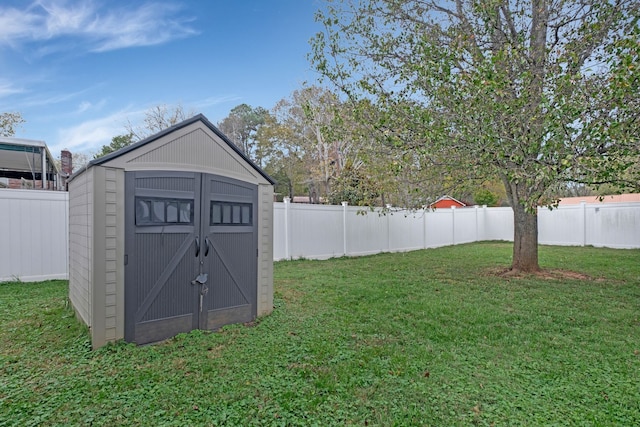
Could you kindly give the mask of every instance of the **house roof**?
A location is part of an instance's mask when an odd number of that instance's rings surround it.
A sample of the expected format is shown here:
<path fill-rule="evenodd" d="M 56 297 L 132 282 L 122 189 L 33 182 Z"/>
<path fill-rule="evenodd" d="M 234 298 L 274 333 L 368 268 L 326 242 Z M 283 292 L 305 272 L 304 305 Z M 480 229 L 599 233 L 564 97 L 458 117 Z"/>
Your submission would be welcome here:
<path fill-rule="evenodd" d="M 225 135 L 202 114 L 197 115 L 185 120 L 142 140 L 97 159 L 90 161 L 87 167 L 94 165 L 100 165 L 117 158 L 123 155 L 159 139 L 173 132 L 191 125 L 199 121 L 202 123 L 221 139 L 226 144 L 263 177 L 271 184 L 275 184 L 275 181 L 250 159 Z M 81 169 L 74 176 L 83 172 L 86 168 Z"/>
<path fill-rule="evenodd" d="M 456 199 L 450 196 L 446 195 L 445 195 L 441 197 L 437 199 L 437 200 L 430 204 L 430 206 L 434 206 L 435 205 L 439 202 L 447 200 L 452 201 L 460 205 L 461 206 L 467 206 L 467 204 Z"/>
<path fill-rule="evenodd" d="M 36 172 L 40 173 L 42 170 L 42 159 L 41 155 L 43 151 L 46 153 L 47 165 L 48 170 L 58 173 L 58 171 L 55 160 L 49 151 L 45 142 L 43 141 L 9 137 L 0 137 L 0 152 L 3 152 L 0 156 L 0 170 L 14 171 L 19 172 Z"/>
<path fill-rule="evenodd" d="M 600 196 L 588 196 L 561 198 L 558 205 L 573 205 L 578 204 L 582 202 L 591 203 L 619 203 L 640 202 L 640 193 L 635 193 L 633 194 L 626 194 L 612 195 L 602 196 L 602 200 L 600 200 Z"/>

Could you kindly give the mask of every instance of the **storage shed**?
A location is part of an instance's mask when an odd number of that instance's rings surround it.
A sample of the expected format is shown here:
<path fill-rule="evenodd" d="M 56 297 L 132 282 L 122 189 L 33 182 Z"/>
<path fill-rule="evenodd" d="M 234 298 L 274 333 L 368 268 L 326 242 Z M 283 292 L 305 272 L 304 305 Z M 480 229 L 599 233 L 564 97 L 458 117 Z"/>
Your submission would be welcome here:
<path fill-rule="evenodd" d="M 69 180 L 69 222 L 70 244 L 69 298 L 78 315 L 90 328 L 93 348 L 97 348 L 108 342 L 120 339 L 141 344 L 159 341 L 195 329 L 213 330 L 227 324 L 252 321 L 258 316 L 270 313 L 273 307 L 273 180 L 251 161 L 226 137 L 201 114 L 146 139 L 91 162 Z"/>

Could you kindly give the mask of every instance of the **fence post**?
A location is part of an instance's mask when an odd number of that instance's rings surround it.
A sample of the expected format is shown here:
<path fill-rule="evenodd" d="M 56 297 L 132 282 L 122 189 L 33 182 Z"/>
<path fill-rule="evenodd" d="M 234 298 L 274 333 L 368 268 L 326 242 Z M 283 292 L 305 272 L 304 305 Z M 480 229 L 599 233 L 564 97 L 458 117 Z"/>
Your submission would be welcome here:
<path fill-rule="evenodd" d="M 285 225 L 284 223 L 285 257 L 287 260 L 291 259 L 290 252 L 290 226 L 289 215 L 291 198 L 286 197 L 283 199 L 285 208 L 284 213 L 284 219 Z"/>
<path fill-rule="evenodd" d="M 487 205 L 482 205 L 482 219 L 480 227 L 481 231 L 481 234 L 480 241 L 483 241 L 487 239 L 487 229 L 486 231 L 487 225 L 487 220 L 488 212 Z"/>
<path fill-rule="evenodd" d="M 478 205 L 476 205 L 474 206 L 475 210 L 475 242 L 478 242 L 479 240 L 479 230 L 478 219 L 479 213 L 478 215 L 479 209 Z"/>
<path fill-rule="evenodd" d="M 427 218 L 426 220 L 427 214 L 427 209 L 425 206 L 422 211 L 423 219 L 422 223 L 423 229 L 423 249 L 427 249 L 427 224 L 426 226 Z"/>
<path fill-rule="evenodd" d="M 348 256 L 347 247 L 347 210 L 348 202 L 344 201 L 342 202 L 341 202 L 343 209 L 343 250 L 344 256 Z"/>
<path fill-rule="evenodd" d="M 586 246 L 587 242 L 587 231 L 586 210 L 586 201 L 581 201 L 580 204 L 581 209 L 581 213 L 582 231 L 583 231 L 582 236 L 582 246 Z"/>
<path fill-rule="evenodd" d="M 451 206 L 452 218 L 452 245 L 455 245 L 455 230 L 456 226 L 455 221 L 456 216 L 455 215 L 456 211 L 456 207 L 455 206 Z"/>
<path fill-rule="evenodd" d="M 391 250 L 391 229 L 390 218 L 392 205 L 391 204 L 387 204 L 386 206 L 388 210 L 387 215 L 387 251 L 390 252 Z"/>

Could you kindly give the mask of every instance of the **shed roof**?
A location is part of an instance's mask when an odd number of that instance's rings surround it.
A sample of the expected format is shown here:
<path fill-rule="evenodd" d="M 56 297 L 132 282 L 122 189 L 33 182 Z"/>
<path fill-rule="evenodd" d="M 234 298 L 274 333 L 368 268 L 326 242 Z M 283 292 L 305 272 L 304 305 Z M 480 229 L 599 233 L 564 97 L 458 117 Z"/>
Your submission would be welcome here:
<path fill-rule="evenodd" d="M 200 122 L 216 135 L 236 153 L 248 164 L 271 184 L 275 184 L 275 181 L 250 159 L 225 135 L 202 114 L 198 114 L 151 136 L 114 152 L 89 162 L 88 167 L 95 165 L 101 165 L 124 155 L 130 152 L 153 142 L 171 133 L 191 125 L 195 123 Z"/>

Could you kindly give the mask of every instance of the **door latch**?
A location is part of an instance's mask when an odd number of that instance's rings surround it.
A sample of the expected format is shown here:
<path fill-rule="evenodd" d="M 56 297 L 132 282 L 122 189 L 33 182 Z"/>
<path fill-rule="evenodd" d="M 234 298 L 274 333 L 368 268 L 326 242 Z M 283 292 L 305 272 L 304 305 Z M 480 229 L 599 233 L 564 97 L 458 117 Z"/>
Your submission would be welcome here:
<path fill-rule="evenodd" d="M 208 273 L 203 273 L 201 274 L 200 274 L 193 280 L 191 282 L 192 285 L 203 285 L 207 282 L 208 278 Z"/>
<path fill-rule="evenodd" d="M 200 302 L 199 307 L 201 313 L 203 310 L 203 300 L 208 291 L 208 287 L 206 285 L 202 284 L 202 286 L 200 290 Z"/>
<path fill-rule="evenodd" d="M 198 275 L 195 279 L 191 281 L 191 285 L 201 285 L 199 293 L 199 311 L 202 312 L 203 310 L 203 300 L 208 291 L 208 288 L 205 283 L 207 282 L 208 278 L 208 273 L 203 273 Z"/>

